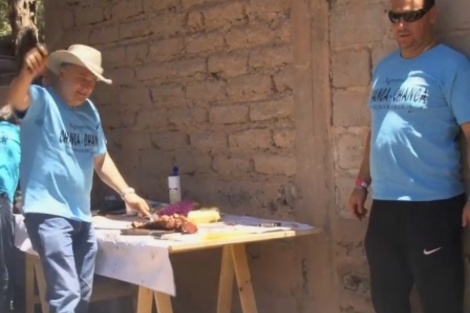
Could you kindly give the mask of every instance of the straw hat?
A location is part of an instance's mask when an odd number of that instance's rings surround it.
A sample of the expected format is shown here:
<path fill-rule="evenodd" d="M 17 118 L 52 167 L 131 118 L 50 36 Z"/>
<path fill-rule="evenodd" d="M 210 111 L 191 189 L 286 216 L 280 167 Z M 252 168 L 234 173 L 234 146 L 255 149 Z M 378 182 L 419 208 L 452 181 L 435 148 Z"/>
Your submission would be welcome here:
<path fill-rule="evenodd" d="M 65 63 L 78 65 L 86 68 L 96 76 L 98 81 L 101 81 L 107 84 L 112 84 L 112 80 L 108 79 L 103 76 L 103 69 L 101 65 L 102 59 L 101 52 L 89 46 L 79 44 L 75 44 L 70 46 L 67 50 L 58 50 L 52 53 L 48 57 L 48 67 L 53 73 L 58 74 L 58 71 L 61 65 Z"/>

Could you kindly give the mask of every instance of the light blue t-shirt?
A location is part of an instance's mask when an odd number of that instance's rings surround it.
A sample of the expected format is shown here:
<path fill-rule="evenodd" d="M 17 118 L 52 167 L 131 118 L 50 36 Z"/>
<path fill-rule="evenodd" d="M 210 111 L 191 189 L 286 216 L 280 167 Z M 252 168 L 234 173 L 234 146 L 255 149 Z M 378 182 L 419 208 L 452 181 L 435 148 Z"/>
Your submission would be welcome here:
<path fill-rule="evenodd" d="M 2 120 L 0 123 L 0 193 L 6 193 L 12 205 L 14 201 L 14 195 L 18 185 L 20 161 L 21 157 L 19 129 L 18 126 Z"/>
<path fill-rule="evenodd" d="M 25 213 L 41 213 L 54 215 L 91 222 L 90 197 L 94 167 L 93 158 L 106 153 L 106 144 L 99 114 L 90 99 L 80 106 L 75 108 L 69 107 L 52 88 L 45 88 L 33 85 L 30 89 L 31 104 L 21 124 L 21 146 L 22 150 L 21 171 L 21 186 L 23 198 L 23 209 Z"/>
<path fill-rule="evenodd" d="M 369 106 L 372 120 L 370 161 L 372 182 L 372 195 L 374 199 L 392 200 L 427 201 L 451 198 L 464 192 L 464 188 L 461 176 L 461 156 L 457 139 L 460 129 L 459 125 L 470 121 L 470 62 L 465 56 L 445 45 L 439 45 L 413 59 L 403 59 L 398 50 L 382 60 L 377 66 L 374 72 Z"/>

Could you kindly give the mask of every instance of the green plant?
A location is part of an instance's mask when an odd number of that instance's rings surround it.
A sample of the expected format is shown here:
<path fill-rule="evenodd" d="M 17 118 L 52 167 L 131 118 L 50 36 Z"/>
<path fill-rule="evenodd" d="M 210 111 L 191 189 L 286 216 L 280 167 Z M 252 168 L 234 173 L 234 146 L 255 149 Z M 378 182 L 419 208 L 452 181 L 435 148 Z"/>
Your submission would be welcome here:
<path fill-rule="evenodd" d="M 11 28 L 9 23 L 8 14 L 8 0 L 0 0 L 0 37 L 8 36 L 11 32 Z M 43 0 L 36 0 L 36 9 L 37 19 L 36 21 L 39 33 L 39 37 L 43 39 L 45 27 L 44 9 L 44 5 Z"/>
<path fill-rule="evenodd" d="M 11 29 L 8 18 L 8 5 L 7 0 L 0 0 L 0 37 L 3 37 L 11 33 Z"/>
<path fill-rule="evenodd" d="M 45 19 L 44 4 L 44 0 L 37 0 L 37 6 L 36 11 L 37 9 L 36 15 L 37 13 L 37 19 L 36 21 L 38 29 L 39 40 L 42 41 L 45 35 Z"/>

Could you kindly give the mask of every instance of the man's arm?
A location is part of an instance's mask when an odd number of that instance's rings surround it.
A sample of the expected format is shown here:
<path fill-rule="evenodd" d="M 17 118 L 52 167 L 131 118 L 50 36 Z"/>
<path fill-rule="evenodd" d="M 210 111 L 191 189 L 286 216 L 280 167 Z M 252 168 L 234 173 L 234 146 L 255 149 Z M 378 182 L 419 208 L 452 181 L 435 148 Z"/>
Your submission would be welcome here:
<path fill-rule="evenodd" d="M 33 77 L 29 77 L 21 72 L 20 71 L 20 75 L 12 81 L 7 95 L 7 99 L 8 103 L 11 103 L 15 111 L 24 112 L 29 108 L 30 104 L 30 98 L 28 92 L 28 90 L 33 80 Z"/>
<path fill-rule="evenodd" d="M 16 111 L 23 112 L 27 110 L 30 104 L 30 99 L 28 93 L 29 88 L 35 78 L 43 72 L 47 64 L 47 52 L 43 48 L 39 47 L 31 50 L 25 57 L 24 67 L 20 71 L 19 76 L 11 83 L 7 96 L 7 103 L 10 103 Z"/>
<path fill-rule="evenodd" d="M 97 174 L 103 182 L 113 189 L 121 195 L 123 191 L 129 187 L 120 173 L 110 155 L 107 152 L 99 156 L 94 159 L 94 167 Z"/>
<path fill-rule="evenodd" d="M 468 166 L 468 162 L 466 158 L 470 155 L 468 149 L 469 151 L 470 145 L 470 122 L 466 122 L 461 125 L 461 129 L 464 136 L 464 151 L 463 149 L 462 154 L 465 158 L 462 162 Z M 466 226 L 470 224 L 470 208 L 469 201 L 467 201 L 462 214 L 462 226 Z M 463 170 L 467 172 L 467 174 L 470 169 L 468 168 L 464 168 Z"/>
<path fill-rule="evenodd" d="M 101 155 L 100 155 L 94 159 L 94 167 L 97 174 L 101 180 L 113 189 L 120 194 L 124 201 L 135 210 L 139 211 L 143 216 L 152 217 L 149 211 L 149 207 L 147 203 L 144 199 L 140 197 L 131 189 L 129 187 L 120 173 L 110 155 L 107 152 Z"/>
<path fill-rule="evenodd" d="M 370 169 L 369 159 L 371 134 L 369 129 L 367 136 L 365 144 L 364 153 L 361 164 L 359 172 L 357 176 L 357 180 L 348 201 L 348 206 L 352 214 L 356 216 L 360 221 L 367 215 L 367 210 L 364 206 L 366 199 L 367 199 L 368 189 L 367 189 L 371 182 Z"/>
<path fill-rule="evenodd" d="M 371 181 L 370 170 L 370 146 L 371 134 L 370 129 L 367 134 L 364 151 L 362 161 L 359 172 L 357 176 L 357 179 L 363 181 L 368 185 L 370 185 Z"/>

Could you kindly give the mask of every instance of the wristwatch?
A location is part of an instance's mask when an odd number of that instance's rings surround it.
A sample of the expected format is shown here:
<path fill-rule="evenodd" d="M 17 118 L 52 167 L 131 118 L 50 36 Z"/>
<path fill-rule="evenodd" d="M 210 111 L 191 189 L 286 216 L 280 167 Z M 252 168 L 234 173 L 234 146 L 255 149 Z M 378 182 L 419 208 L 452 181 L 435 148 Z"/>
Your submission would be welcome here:
<path fill-rule="evenodd" d="M 129 194 L 133 194 L 135 193 L 135 189 L 130 187 L 127 187 L 120 190 L 120 195 L 123 200 L 124 200 L 125 196 Z"/>

